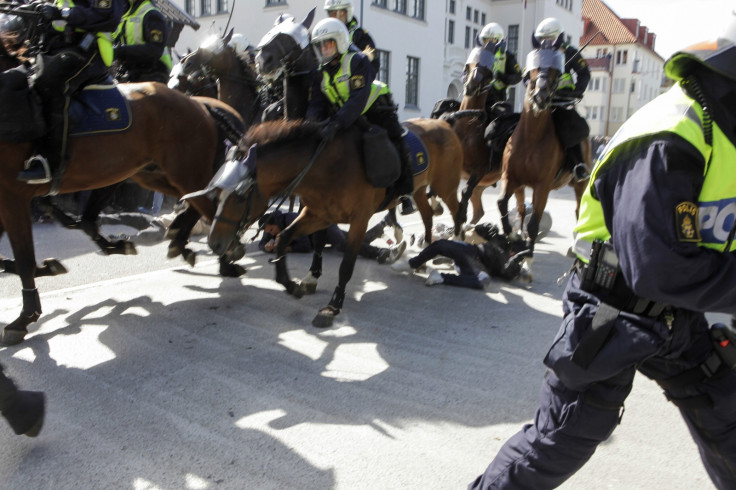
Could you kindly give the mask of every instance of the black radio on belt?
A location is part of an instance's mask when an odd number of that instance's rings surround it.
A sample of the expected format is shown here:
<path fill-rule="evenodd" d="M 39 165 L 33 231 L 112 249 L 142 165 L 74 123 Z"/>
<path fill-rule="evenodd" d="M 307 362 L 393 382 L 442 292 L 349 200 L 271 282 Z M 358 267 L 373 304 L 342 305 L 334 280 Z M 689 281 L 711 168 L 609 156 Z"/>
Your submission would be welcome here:
<path fill-rule="evenodd" d="M 619 262 L 611 244 L 600 240 L 595 240 L 592 245 L 590 261 L 585 268 L 581 286 L 583 290 L 604 289 L 608 290 L 612 289 L 619 270 Z"/>

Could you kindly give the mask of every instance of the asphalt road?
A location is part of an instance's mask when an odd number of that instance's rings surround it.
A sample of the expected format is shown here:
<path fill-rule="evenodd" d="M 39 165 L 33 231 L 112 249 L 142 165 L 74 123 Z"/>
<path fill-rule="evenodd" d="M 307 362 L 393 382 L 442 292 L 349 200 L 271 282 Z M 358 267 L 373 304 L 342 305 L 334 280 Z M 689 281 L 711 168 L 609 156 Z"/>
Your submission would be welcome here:
<path fill-rule="evenodd" d="M 179 259 L 165 260 L 166 244 L 139 247 L 139 255 L 103 257 L 81 233 L 39 224 L 34 227 L 39 258 L 57 256 L 70 269 L 67 275 L 38 279 L 44 313 L 22 345 L 0 348 L 0 359 L 21 387 L 45 390 L 49 404 L 45 427 L 36 440 L 16 436 L 0 422 L 0 489 L 272 489 L 461 489 L 482 472 L 505 440 L 533 418 L 544 368 L 542 360 L 558 328 L 561 316 L 559 277 L 572 263 L 565 255 L 570 242 L 574 208 L 571 190 L 554 192 L 547 208 L 553 218 L 552 232 L 538 245 L 532 284 L 493 282 L 482 292 L 442 286 L 424 287 L 423 277 L 400 275 L 372 261 L 359 258 L 344 307 L 332 328 L 321 330 L 310 326 L 314 314 L 328 302 L 335 284 L 340 255 L 325 254 L 325 273 L 316 294 L 296 301 L 273 281 L 273 267 L 252 244 L 242 262 L 249 272 L 239 279 L 219 277 L 216 261 L 202 240 L 193 245 L 200 255 L 193 269 Z M 562 489 L 713 489 L 680 416 L 653 382 L 638 376 L 620 427 L 585 466 Z M 20 284 L 17 277 L 1 274 L 0 283 L 0 325 L 12 321 L 20 311 Z M 294 254 L 288 258 L 289 269 L 299 278 L 305 273 L 311 257 Z M 494 191 L 485 196 L 488 220 L 498 223 Z M 401 218 L 409 232 L 419 233 L 418 214 Z M 0 254 L 10 254 L 7 238 L 0 240 Z M 415 244 L 406 254 L 418 253 Z"/>

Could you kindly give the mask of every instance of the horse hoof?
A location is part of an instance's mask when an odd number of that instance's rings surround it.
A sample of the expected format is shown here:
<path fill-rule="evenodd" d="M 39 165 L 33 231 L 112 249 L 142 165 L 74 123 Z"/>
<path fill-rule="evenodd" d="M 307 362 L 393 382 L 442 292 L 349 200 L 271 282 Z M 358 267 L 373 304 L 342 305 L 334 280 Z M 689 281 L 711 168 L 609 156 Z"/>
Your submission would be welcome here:
<path fill-rule="evenodd" d="M 174 229 L 168 228 L 165 233 L 164 238 L 164 239 L 168 240 L 172 240 L 176 238 L 180 230 L 178 229 Z"/>
<path fill-rule="evenodd" d="M 239 277 L 245 274 L 247 271 L 245 268 L 237 264 L 229 263 L 220 263 L 220 275 L 224 277 Z"/>
<path fill-rule="evenodd" d="M 182 251 L 182 255 L 185 261 L 192 267 L 194 267 L 196 260 L 196 254 L 192 251 L 186 248 Z"/>
<path fill-rule="evenodd" d="M 67 269 L 56 259 L 50 258 L 51 259 L 46 259 L 42 262 L 48 269 L 53 276 L 68 273 Z"/>
<path fill-rule="evenodd" d="M 300 284 L 295 281 L 291 281 L 287 287 L 287 293 L 293 296 L 297 299 L 303 298 L 304 292 L 301 284 Z"/>
<path fill-rule="evenodd" d="M 0 344 L 7 346 L 17 345 L 23 341 L 28 332 L 24 330 L 9 329 L 4 329 L 0 338 Z"/>
<path fill-rule="evenodd" d="M 317 287 L 317 283 L 304 283 L 303 282 L 302 287 L 304 291 L 304 294 L 315 294 L 316 292 Z"/>
<path fill-rule="evenodd" d="M 325 308 L 316 315 L 312 321 L 312 325 L 317 328 L 327 328 L 332 326 L 335 314 L 333 313 L 331 309 Z"/>
<path fill-rule="evenodd" d="M 175 245 L 170 245 L 167 252 L 167 258 L 169 259 L 174 258 L 181 254 L 182 254 L 182 250 L 179 246 Z"/>
<path fill-rule="evenodd" d="M 125 255 L 137 255 L 137 251 L 134 244 L 132 242 L 128 241 L 123 241 L 122 244 L 122 253 Z"/>

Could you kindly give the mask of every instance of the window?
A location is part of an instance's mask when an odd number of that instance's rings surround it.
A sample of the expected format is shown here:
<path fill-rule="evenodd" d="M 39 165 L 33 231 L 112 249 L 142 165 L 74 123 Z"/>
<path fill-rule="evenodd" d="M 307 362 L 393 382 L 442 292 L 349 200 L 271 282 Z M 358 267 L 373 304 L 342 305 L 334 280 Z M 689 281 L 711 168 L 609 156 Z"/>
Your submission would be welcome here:
<path fill-rule="evenodd" d="M 472 39 L 474 43 L 477 38 L 478 38 L 478 32 L 479 32 L 477 28 L 474 28 L 472 34 Z"/>
<path fill-rule="evenodd" d="M 448 10 L 450 14 L 455 14 L 456 8 L 456 0 L 450 0 L 449 3 Z"/>
<path fill-rule="evenodd" d="M 419 67 L 419 58 L 408 56 L 407 59 L 406 95 L 405 100 L 405 106 L 411 106 L 418 107 L 418 89 Z"/>
<path fill-rule="evenodd" d="M 630 93 L 634 93 L 635 91 L 636 84 L 635 81 L 633 81 L 631 82 Z"/>
<path fill-rule="evenodd" d="M 200 0 L 200 16 L 206 16 L 211 15 L 211 5 L 210 0 Z"/>
<path fill-rule="evenodd" d="M 596 58 L 601 58 L 605 57 L 608 53 L 608 49 L 606 48 L 598 48 L 596 51 Z"/>
<path fill-rule="evenodd" d="M 601 79 L 601 91 L 606 92 L 607 92 L 607 83 L 608 79 L 604 77 L 604 78 Z"/>
<path fill-rule="evenodd" d="M 613 80 L 613 84 L 612 89 L 613 93 L 624 93 L 625 91 L 625 79 L 621 78 L 616 78 Z"/>
<path fill-rule="evenodd" d="M 450 44 L 454 44 L 454 38 L 455 22 L 452 20 L 448 20 L 447 33 L 447 43 Z"/>
<path fill-rule="evenodd" d="M 474 10 L 474 14 L 473 19 L 474 23 L 476 23 L 476 25 L 479 21 L 479 12 L 478 10 Z"/>
<path fill-rule="evenodd" d="M 216 12 L 219 14 L 228 12 L 228 0 L 216 0 Z"/>
<path fill-rule="evenodd" d="M 486 15 L 485 13 L 481 13 L 481 25 L 485 25 L 486 23 Z"/>
<path fill-rule="evenodd" d="M 600 80 L 597 76 L 596 78 L 592 79 L 594 83 L 593 84 L 592 90 L 595 91 L 599 91 L 600 87 Z"/>
<path fill-rule="evenodd" d="M 286 4 L 286 0 L 265 0 L 265 5 L 267 6 L 280 5 L 284 5 Z"/>
<path fill-rule="evenodd" d="M 627 62 L 627 50 L 621 50 L 623 51 L 618 51 L 616 54 L 616 65 L 625 65 Z"/>
<path fill-rule="evenodd" d="M 410 0 L 410 11 L 407 13 L 410 17 L 421 20 L 424 20 L 425 16 L 425 0 Z"/>
<path fill-rule="evenodd" d="M 592 108 L 592 120 L 597 120 L 598 114 L 598 107 L 596 106 Z"/>
<path fill-rule="evenodd" d="M 380 67 L 377 75 L 377 79 L 389 85 L 389 77 L 390 57 L 389 52 L 381 50 L 375 50 L 378 57 Z"/>
<path fill-rule="evenodd" d="M 193 16 L 195 15 L 194 8 L 195 10 L 195 0 L 185 0 L 185 12 L 190 15 Z"/>
<path fill-rule="evenodd" d="M 383 8 L 387 8 L 387 0 L 373 0 L 372 3 L 372 4 Z"/>
<path fill-rule="evenodd" d="M 464 45 L 465 49 L 469 49 L 471 44 L 470 35 L 470 28 L 471 27 L 467 26 L 465 28 L 465 40 Z"/>
<path fill-rule="evenodd" d="M 472 17 L 472 9 L 471 7 L 467 7 L 466 10 L 466 20 L 470 21 Z"/>
<path fill-rule="evenodd" d="M 391 9 L 401 14 L 405 14 L 407 13 L 407 9 L 406 0 L 392 0 L 393 8 Z"/>
<path fill-rule="evenodd" d="M 590 119 L 591 115 L 591 111 L 590 107 L 585 107 L 585 120 Z"/>
<path fill-rule="evenodd" d="M 518 51 L 519 25 L 511 25 L 508 27 L 507 40 L 507 50 L 517 55 Z"/>

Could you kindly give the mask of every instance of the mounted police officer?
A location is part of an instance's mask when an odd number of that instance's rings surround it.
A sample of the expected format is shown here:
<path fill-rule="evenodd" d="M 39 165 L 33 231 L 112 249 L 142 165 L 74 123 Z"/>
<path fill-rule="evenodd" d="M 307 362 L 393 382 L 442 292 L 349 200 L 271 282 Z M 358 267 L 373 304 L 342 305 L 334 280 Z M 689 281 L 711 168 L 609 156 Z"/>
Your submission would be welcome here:
<path fill-rule="evenodd" d="M 491 118 L 493 118 L 491 108 L 498 102 L 505 102 L 507 99 L 507 87 L 514 85 L 520 82 L 522 78 L 522 73 L 514 53 L 507 50 L 504 30 L 500 24 L 494 22 L 486 25 L 482 30 L 479 37 L 484 49 L 488 50 L 494 54 L 494 63 L 492 68 L 493 76 L 486 101 L 486 111 Z M 463 75 L 467 77 L 467 65 Z"/>
<path fill-rule="evenodd" d="M 349 33 L 349 41 L 359 50 L 368 56 L 375 72 L 378 73 L 380 68 L 380 58 L 375 54 L 376 47 L 375 42 L 365 29 L 359 26 L 358 20 L 353 14 L 352 0 L 325 0 L 324 8 L 328 16 L 336 18 L 345 24 Z"/>
<path fill-rule="evenodd" d="M 169 23 L 162 13 L 158 10 L 150 0 L 135 0 L 131 2 L 126 2 L 129 6 L 114 34 L 114 59 L 120 66 L 116 77 L 119 81 L 132 82 L 157 81 L 163 83 L 168 83 L 172 62 L 170 50 L 167 46 L 169 31 Z"/>
<path fill-rule="evenodd" d="M 32 78 L 34 88 L 40 96 L 47 125 L 47 134 L 39 146 L 40 153 L 26 160 L 26 169 L 19 174 L 17 179 L 32 184 L 42 184 L 51 181 L 51 175 L 66 158 L 66 142 L 69 122 L 67 113 L 71 96 L 86 85 L 108 79 L 108 69 L 113 60 L 112 33 L 116 28 L 125 9 L 124 0 L 56 0 L 55 4 L 39 3 L 37 9 L 46 20 L 52 23 L 46 38 L 45 53 L 38 55 Z"/>
<path fill-rule="evenodd" d="M 709 327 L 704 312 L 736 313 L 736 213 L 732 207 L 736 197 L 736 64 L 736 14 L 732 14 L 730 26 L 716 41 L 699 44 L 674 54 L 665 64 L 665 73 L 678 83 L 637 112 L 620 128 L 598 161 L 582 200 L 574 250 L 578 258 L 563 297 L 564 322 L 544 361 L 549 369 L 542 384 L 541 403 L 533 422 L 507 441 L 491 464 L 469 488 L 555 488 L 575 473 L 619 424 L 637 370 L 658 383 L 683 416 L 711 479 L 718 489 L 736 489 L 736 333 L 722 323 Z"/>
<path fill-rule="evenodd" d="M 575 111 L 575 104 L 581 100 L 590 80 L 590 71 L 587 63 L 578 50 L 567 43 L 563 41 L 559 48 L 565 53 L 565 72 L 560 78 L 554 98 L 556 107 L 553 111 L 552 115 L 556 129 L 565 147 L 565 162 L 569 167 L 575 179 L 581 182 L 589 177 L 582 153 L 581 142 L 589 136 L 589 129 L 587 121 Z M 550 17 L 543 20 L 537 27 L 534 34 L 535 38 L 541 43 L 545 41 L 554 42 L 564 33 L 561 23 L 555 18 Z"/>
<path fill-rule="evenodd" d="M 387 85 L 375 79 L 375 74 L 366 55 L 349 49 L 349 36 L 345 23 L 333 18 L 327 18 L 317 23 L 312 32 L 312 40 L 321 66 L 315 71 L 306 118 L 319 121 L 326 121 L 322 133 L 323 140 L 332 140 L 338 131 L 351 126 L 363 115 L 370 123 L 376 124 L 384 128 L 397 149 L 401 160 L 401 175 L 395 185 L 398 196 L 410 196 L 413 192 L 413 173 L 409 159 L 409 153 L 402 136 L 403 129 L 398 120 L 391 93 Z"/>

